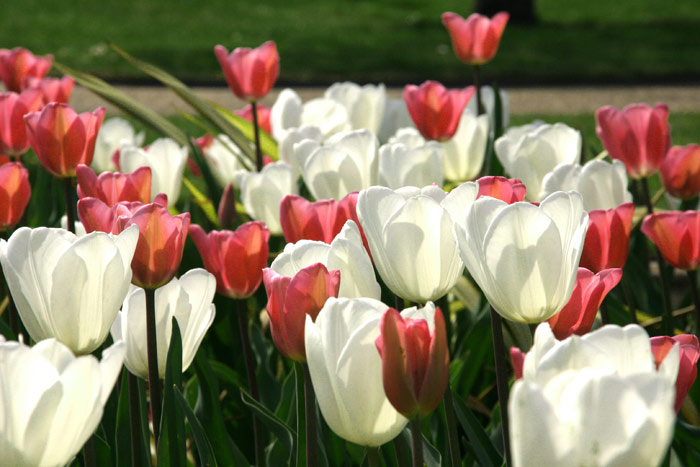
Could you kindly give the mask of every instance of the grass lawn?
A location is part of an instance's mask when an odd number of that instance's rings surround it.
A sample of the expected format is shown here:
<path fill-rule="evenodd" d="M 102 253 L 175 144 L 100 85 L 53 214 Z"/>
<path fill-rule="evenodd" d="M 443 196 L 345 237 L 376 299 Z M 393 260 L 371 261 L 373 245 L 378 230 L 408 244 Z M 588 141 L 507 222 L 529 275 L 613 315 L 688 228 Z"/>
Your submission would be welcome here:
<path fill-rule="evenodd" d="M 156 64 L 191 82 L 224 82 L 213 52 L 213 45 L 256 46 L 268 39 L 276 39 L 281 55 L 281 82 L 296 84 L 324 84 L 339 80 L 401 84 L 432 78 L 455 84 L 471 81 L 470 70 L 454 57 L 447 34 L 440 21 L 440 13 L 450 10 L 466 16 L 470 10 L 470 0 L 455 1 L 447 0 L 349 0 L 313 1 L 261 0 L 254 2 L 175 0 L 122 0 L 55 2 L 29 0 L 4 2 L 0 19 L 0 47 L 24 46 L 40 54 L 53 53 L 59 61 L 106 78 L 128 80 L 144 78 L 108 48 L 107 41 L 113 41 L 132 54 Z M 485 77 L 503 84 L 573 82 L 648 82 L 700 80 L 700 2 L 693 0 L 566 0 L 537 0 L 540 24 L 531 27 L 510 25 L 506 30 L 498 56 L 484 71 Z"/>

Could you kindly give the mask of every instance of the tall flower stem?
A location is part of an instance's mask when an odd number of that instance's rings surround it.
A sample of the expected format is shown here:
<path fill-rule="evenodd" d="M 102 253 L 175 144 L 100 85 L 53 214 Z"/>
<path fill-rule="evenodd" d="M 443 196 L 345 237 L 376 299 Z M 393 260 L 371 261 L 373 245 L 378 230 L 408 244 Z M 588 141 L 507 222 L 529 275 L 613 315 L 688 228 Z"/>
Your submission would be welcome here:
<path fill-rule="evenodd" d="M 491 307 L 490 313 L 492 329 L 494 358 L 496 370 L 496 379 L 502 429 L 503 437 L 503 447 L 507 467 L 512 465 L 510 449 L 508 412 L 508 382 L 505 357 L 504 353 L 505 349 L 502 330 L 502 320 L 500 315 Z"/>
<path fill-rule="evenodd" d="M 473 74 L 474 84 L 476 91 L 475 97 L 477 102 L 477 116 L 484 113 L 484 107 L 482 103 L 481 94 L 481 80 L 480 65 L 473 65 Z"/>
<path fill-rule="evenodd" d="M 66 211 L 67 225 L 68 231 L 75 234 L 76 203 L 74 193 L 74 188 L 71 181 L 71 178 L 63 178 L 64 197 L 66 206 Z"/>
<path fill-rule="evenodd" d="M 693 302 L 695 308 L 696 330 L 696 335 L 700 335 L 700 295 L 698 294 L 697 275 L 697 270 L 688 270 L 687 274 L 690 284 L 691 294 Z"/>
<path fill-rule="evenodd" d="M 146 303 L 146 318 L 148 370 L 150 401 L 153 429 L 156 450 L 158 445 L 161 415 L 161 391 L 158 367 L 157 344 L 155 310 L 155 289 L 145 289 Z"/>
<path fill-rule="evenodd" d="M 309 467 L 314 467 L 318 464 L 317 459 L 317 439 L 316 416 L 316 404 L 315 395 L 309 370 L 307 364 L 303 364 L 304 375 L 306 434 L 306 465 Z"/>
<path fill-rule="evenodd" d="M 424 463 L 422 440 L 422 432 L 420 418 L 416 417 L 409 422 L 410 426 L 412 443 L 412 463 L 413 467 L 422 467 Z"/>
<path fill-rule="evenodd" d="M 461 455 L 459 445 L 459 439 L 457 433 L 457 425 L 454 412 L 454 403 L 449 382 L 443 399 L 448 435 L 448 442 L 451 460 L 451 465 L 454 467 L 461 466 Z"/>
<path fill-rule="evenodd" d="M 128 372 L 128 392 L 130 419 L 131 439 L 132 467 L 142 467 L 141 438 L 142 434 L 140 408 L 137 377 L 127 370 L 124 370 Z"/>
<path fill-rule="evenodd" d="M 259 391 L 255 374 L 255 362 L 249 337 L 248 324 L 248 308 L 245 300 L 236 300 L 237 305 L 238 325 L 241 342 L 244 358 L 250 394 L 256 401 L 260 402 Z M 254 447 L 255 453 L 256 465 L 261 466 L 265 460 L 262 442 L 262 429 L 260 422 L 255 414 L 253 414 Z"/>
<path fill-rule="evenodd" d="M 368 462 L 369 467 L 380 467 L 381 465 L 379 455 L 379 447 L 369 447 L 369 445 L 366 449 L 366 454 Z"/>
<path fill-rule="evenodd" d="M 251 107 L 253 119 L 254 133 L 255 144 L 256 154 L 256 169 L 259 173 L 262 170 L 263 166 L 262 152 L 261 148 L 259 131 L 259 127 L 257 107 L 257 103 L 254 101 L 251 102 Z"/>

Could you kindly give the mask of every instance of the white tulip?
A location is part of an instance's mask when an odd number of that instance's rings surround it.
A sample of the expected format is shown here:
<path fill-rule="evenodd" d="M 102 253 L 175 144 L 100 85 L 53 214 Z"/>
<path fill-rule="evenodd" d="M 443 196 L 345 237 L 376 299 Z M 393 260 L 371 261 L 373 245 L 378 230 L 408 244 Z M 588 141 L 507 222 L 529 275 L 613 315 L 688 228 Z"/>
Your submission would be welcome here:
<path fill-rule="evenodd" d="M 455 217 L 454 232 L 461 257 L 469 272 L 496 311 L 507 319 L 525 323 L 538 323 L 551 317 L 567 303 L 573 290 L 588 223 L 588 215 L 584 209 L 581 194 L 574 192 L 556 192 L 544 200 L 539 207 L 526 202 L 517 202 L 509 205 L 502 200 L 484 196 L 468 206 L 464 215 Z"/>
<path fill-rule="evenodd" d="M 556 341 L 547 323 L 543 323 L 536 330 L 533 347 L 525 358 L 523 377 L 513 385 L 509 400 L 511 442 L 514 466 L 657 466 L 662 460 L 671 441 L 675 419 L 675 383 L 679 362 L 677 343 L 656 371 L 649 338 L 643 328 L 633 324 L 622 328 L 610 325 L 581 337 L 575 335 L 563 341 Z"/>
<path fill-rule="evenodd" d="M 341 231 L 333 240 L 330 245 L 319 241 L 302 240 L 293 244 L 287 244 L 284 249 L 271 264 L 271 268 L 279 274 L 290 277 L 295 276 L 301 269 L 316 263 L 323 263 L 328 270 L 340 270 L 340 276 L 339 297 L 356 298 L 364 297 L 381 299 L 381 289 L 376 279 L 371 260 L 363 245 L 362 238 L 358 227 L 352 220 L 348 220 Z"/>
<path fill-rule="evenodd" d="M 401 143 L 388 143 L 379 148 L 379 184 L 393 189 L 397 189 L 406 186 L 426 186 L 434 183 L 442 187 L 443 182 L 443 148 L 439 143 L 431 141 L 419 147 L 411 148 Z"/>
<path fill-rule="evenodd" d="M 395 144 L 399 143 L 403 144 L 410 149 L 414 149 L 425 145 L 426 141 L 415 127 L 403 127 L 399 129 L 388 139 L 387 144 Z"/>
<path fill-rule="evenodd" d="M 188 156 L 188 151 L 186 147 L 181 147 L 173 140 L 169 138 L 161 138 L 154 141 L 146 150 L 133 146 L 123 147 L 120 152 L 120 168 L 123 173 L 130 173 L 142 166 L 150 166 L 152 175 L 151 199 L 155 199 L 156 194 L 165 193 L 170 204 L 175 204 L 179 198 L 185 166 Z"/>
<path fill-rule="evenodd" d="M 492 135 L 494 134 L 495 126 L 495 96 L 493 87 L 489 86 L 481 86 L 481 95 L 482 105 L 489 119 L 489 127 Z M 509 126 L 510 109 L 509 96 L 506 91 L 501 89 L 499 93 L 501 101 L 502 111 L 502 125 L 504 129 Z M 476 99 L 472 98 L 468 103 L 466 108 L 475 116 L 477 112 Z"/>
<path fill-rule="evenodd" d="M 273 138 L 279 142 L 283 140 L 288 130 L 292 128 L 296 128 L 301 126 L 302 100 L 296 92 L 288 88 L 284 88 L 279 94 L 274 104 L 272 105 L 270 113 L 270 122 Z"/>
<path fill-rule="evenodd" d="M 0 240 L 0 261 L 18 312 L 30 336 L 36 341 L 54 337 L 78 355 L 91 352 L 101 345 L 107 337 L 111 325 L 128 291 L 132 276 L 131 263 L 139 236 L 138 226 L 132 226 L 117 236 L 97 231 L 78 238 L 67 230 L 40 227 L 33 230 L 25 227 L 16 230 L 8 241 Z"/>
<path fill-rule="evenodd" d="M 124 343 L 118 342 L 102 352 L 102 362 L 90 355 L 75 357 L 69 349 L 54 339 L 44 340 L 31 347 L 18 342 L 4 342 L 0 335 L 0 412 L 2 419 L 0 426 L 0 455 L 3 465 L 18 467 L 57 467 L 65 465 L 74 457 L 96 429 L 102 417 L 104 407 L 120 372 L 126 349 Z"/>
<path fill-rule="evenodd" d="M 280 214 L 280 202 L 285 195 L 292 194 L 298 194 L 297 178 L 292 167 L 284 162 L 276 162 L 264 166 L 261 172 L 245 172 L 240 180 L 241 201 L 247 212 L 253 219 L 263 221 L 273 235 L 283 234 L 279 218 Z"/>
<path fill-rule="evenodd" d="M 399 129 L 404 128 L 411 127 L 415 128 L 413 121 L 409 113 L 405 103 L 402 98 L 387 98 L 385 102 L 385 108 L 382 122 L 377 135 L 380 141 L 389 142 L 390 137 L 395 134 Z"/>
<path fill-rule="evenodd" d="M 328 88 L 325 92 L 324 97 L 335 101 L 343 105 L 347 112 L 352 129 L 366 129 L 376 135 L 379 130 L 385 109 L 386 93 L 384 84 L 375 85 L 369 84 L 363 86 L 350 82 L 344 82 L 342 83 L 335 83 Z"/>
<path fill-rule="evenodd" d="M 615 209 L 621 204 L 632 201 L 632 195 L 627 189 L 628 181 L 626 169 L 623 163 L 618 160 L 614 160 L 610 163 L 600 160 L 592 160 L 582 166 L 575 164 L 560 164 L 551 172 L 544 177 L 542 191 L 540 196 L 541 200 L 555 191 L 567 191 L 572 190 L 577 191 L 583 195 L 584 208 L 588 211 Z"/>
<path fill-rule="evenodd" d="M 388 306 L 376 300 L 364 298 L 352 299 L 329 298 L 314 321 L 307 315 L 305 326 L 305 344 L 308 366 L 317 400 L 322 414 L 331 429 L 342 438 L 360 445 L 375 447 L 390 441 L 402 431 L 408 420 L 396 411 L 385 396 L 382 379 L 382 362 L 374 342 L 380 334 L 379 323 Z"/>
<path fill-rule="evenodd" d="M 97 173 L 105 171 L 115 171 L 118 169 L 112 160 L 114 152 L 125 146 L 138 146 L 142 145 L 146 134 L 143 131 L 137 134 L 129 122 L 119 117 L 114 117 L 104 121 L 100 128 L 96 139 L 94 152 L 91 167 Z"/>
<path fill-rule="evenodd" d="M 539 201 L 544 177 L 558 165 L 563 163 L 576 164 L 580 161 L 581 143 L 581 136 L 578 131 L 561 123 L 551 125 L 539 123 L 535 123 L 519 127 L 509 129 L 506 134 L 495 141 L 495 150 L 499 160 L 508 174 L 512 177 L 520 179 L 525 185 L 527 189 L 526 198 L 531 201 Z"/>
<path fill-rule="evenodd" d="M 455 135 L 449 140 L 441 143 L 444 149 L 444 172 L 447 179 L 456 182 L 470 181 L 478 176 L 482 168 L 485 156 L 488 139 L 489 123 L 488 116 L 484 115 L 476 116 L 467 108 L 463 113 Z"/>
<path fill-rule="evenodd" d="M 291 128 L 280 141 L 279 146 L 279 150 L 280 160 L 292 165 L 299 176 L 306 158 L 298 162 L 295 160 L 295 146 L 305 140 L 309 140 L 320 144 L 323 140 L 323 136 L 320 129 L 315 126 L 304 126 L 297 128 Z"/>
<path fill-rule="evenodd" d="M 183 372 L 189 367 L 207 331 L 213 322 L 215 315 L 215 307 L 212 302 L 216 289 L 216 278 L 204 269 L 192 269 L 178 279 L 174 277 L 169 283 L 155 290 L 155 310 L 156 332 L 159 378 L 164 379 L 167 359 L 172 332 L 172 317 L 176 318 L 181 333 L 182 345 L 182 368 Z M 123 340 L 126 344 L 126 355 L 124 363 L 131 373 L 148 381 L 148 367 L 146 325 L 146 299 L 144 290 L 136 286 L 132 286 L 124 302 L 122 311 L 118 314 L 111 329 L 112 338 L 116 341 Z"/>
<path fill-rule="evenodd" d="M 248 160 L 237 145 L 225 134 L 221 134 L 214 138 L 210 146 L 203 149 L 203 153 L 207 164 L 214 177 L 221 187 L 226 187 L 230 182 L 235 188 L 239 188 L 239 181 L 241 174 L 252 169 L 252 165 L 246 166 L 241 160 Z"/>
<path fill-rule="evenodd" d="M 343 105 L 331 99 L 323 98 L 317 98 L 303 104 L 297 93 L 290 89 L 284 89 L 278 96 L 276 101 L 271 108 L 270 121 L 273 136 L 279 143 L 283 140 L 290 129 L 305 126 L 317 126 L 321 131 L 325 139 L 338 132 L 350 130 L 351 127 L 347 111 Z"/>

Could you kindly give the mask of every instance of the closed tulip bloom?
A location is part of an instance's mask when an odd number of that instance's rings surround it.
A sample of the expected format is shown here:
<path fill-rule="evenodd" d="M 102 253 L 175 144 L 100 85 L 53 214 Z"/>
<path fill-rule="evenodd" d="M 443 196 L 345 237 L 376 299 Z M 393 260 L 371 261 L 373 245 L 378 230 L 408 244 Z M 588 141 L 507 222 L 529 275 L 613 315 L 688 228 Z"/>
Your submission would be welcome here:
<path fill-rule="evenodd" d="M 674 385 L 679 363 L 678 351 L 674 347 L 657 371 L 647 333 L 640 326 L 630 325 L 623 328 L 610 325 L 581 337 L 573 336 L 563 341 L 556 340 L 547 323 L 543 323 L 536 330 L 533 346 L 525 358 L 522 378 L 516 381 L 511 390 L 508 407 L 510 418 L 511 448 L 514 466 L 569 466 L 573 465 L 618 466 L 658 466 L 665 456 L 672 438 L 675 421 L 673 406 L 675 395 Z"/>
<path fill-rule="evenodd" d="M 99 199 L 104 202 L 107 206 L 112 207 L 122 201 L 148 203 L 151 196 L 151 168 L 144 166 L 129 174 L 124 174 L 117 172 L 104 172 L 97 176 L 88 166 L 81 164 L 76 169 L 78 184 L 77 190 L 79 198 L 91 197 Z"/>
<path fill-rule="evenodd" d="M 202 269 L 192 269 L 179 278 L 174 278 L 155 291 L 155 315 L 159 378 L 164 379 L 166 371 L 166 362 L 172 334 L 172 318 L 176 319 L 180 330 L 182 342 L 182 372 L 186 371 L 192 362 L 207 331 L 213 322 L 215 315 L 215 306 L 212 302 L 216 289 L 216 280 L 213 275 Z M 146 302 L 145 291 L 141 288 L 132 286 L 111 328 L 111 335 L 115 341 L 124 341 L 126 345 L 126 355 L 124 363 L 131 373 L 148 381 L 146 322 L 144 318 L 146 311 Z"/>
<path fill-rule="evenodd" d="M 591 329 L 598 311 L 605 297 L 619 282 L 622 276 L 622 269 L 618 268 L 602 270 L 598 273 L 594 273 L 585 268 L 579 267 L 574 288 L 569 300 L 560 311 L 548 320 L 553 333 L 557 339 L 562 340 L 574 334 L 581 335 L 588 333 Z"/>
<path fill-rule="evenodd" d="M 472 86 L 462 89 L 447 90 L 443 85 L 435 81 L 425 81 L 420 87 L 413 85 L 406 85 L 402 94 L 412 120 L 424 138 L 431 140 L 446 141 L 453 137 L 457 129 L 463 111 L 476 89 Z"/>
<path fill-rule="evenodd" d="M 449 372 L 449 354 L 444 319 L 440 309 L 429 303 L 422 309 L 423 313 L 406 313 L 402 316 L 397 310 L 390 308 L 385 312 L 380 323 L 380 335 L 375 342 L 382 360 L 383 385 L 387 397 L 397 411 L 407 418 L 425 417 L 433 411 L 442 399 L 448 382 Z"/>
<path fill-rule="evenodd" d="M 440 187 L 443 183 L 443 162 L 444 150 L 439 143 L 431 141 L 412 149 L 401 143 L 389 143 L 379 147 L 379 184 L 395 190 L 405 186 L 426 186 L 434 183 Z"/>
<path fill-rule="evenodd" d="M 685 270 L 694 270 L 700 268 L 700 211 L 669 211 L 647 215 L 642 222 L 641 230 L 659 249 L 665 260 L 674 267 Z"/>
<path fill-rule="evenodd" d="M 256 101 L 265 97 L 273 86 L 279 74 L 279 57 L 275 42 L 269 41 L 254 49 L 239 47 L 229 54 L 225 47 L 217 45 L 214 50 L 230 88 L 239 99 L 250 101 Z"/>
<path fill-rule="evenodd" d="M 664 104 L 657 104 L 653 107 L 646 104 L 632 104 L 621 110 L 611 106 L 601 107 L 596 113 L 596 131 L 606 150 L 613 159 L 619 159 L 625 164 L 629 176 L 634 179 L 638 179 L 650 176 L 658 171 L 670 146 L 670 128 L 668 122 L 668 107 Z"/>
<path fill-rule="evenodd" d="M 70 97 L 72 93 L 75 82 L 69 75 L 62 78 L 44 78 L 28 77 L 24 82 L 23 89 L 37 89 L 42 93 L 44 105 L 53 102 L 64 103 L 68 103 Z"/>
<path fill-rule="evenodd" d="M 466 19 L 455 13 L 447 12 L 442 14 L 442 23 L 447 29 L 450 36 L 455 54 L 460 61 L 473 65 L 479 65 L 489 62 L 495 55 L 498 49 L 501 37 L 509 18 L 509 14 L 505 12 L 498 13 L 491 19 L 477 13 L 472 14 Z"/>
<path fill-rule="evenodd" d="M 347 112 L 352 129 L 366 129 L 375 135 L 378 133 L 383 117 L 386 99 L 386 90 L 383 84 L 376 85 L 368 84 L 363 86 L 350 82 L 342 82 L 331 85 L 324 93 L 325 98 L 334 100 L 344 106 Z"/>
<path fill-rule="evenodd" d="M 583 208 L 581 195 L 575 192 L 558 192 L 549 196 L 538 206 L 524 202 L 509 204 L 501 200 L 483 196 L 467 207 L 466 213 L 455 219 L 454 232 L 461 257 L 469 272 L 486 296 L 493 308 L 506 319 L 523 323 L 536 323 L 549 319 L 566 304 L 574 288 L 578 266 L 588 223 L 588 215 Z"/>
<path fill-rule="evenodd" d="M 82 164 L 91 165 L 97 134 L 104 117 L 105 109 L 101 107 L 94 111 L 78 114 L 66 104 L 49 103 L 39 112 L 33 112 L 25 115 L 24 119 L 27 125 L 28 137 L 31 145 L 45 169 L 55 176 L 61 178 L 74 177 L 77 165 Z"/>
<path fill-rule="evenodd" d="M 220 134 L 215 138 L 209 135 L 203 137 L 198 139 L 198 143 L 205 157 L 206 162 L 215 179 L 222 188 L 231 183 L 236 188 L 240 188 L 240 179 L 253 167 L 244 165 L 246 157 L 235 143 L 226 134 Z"/>
<path fill-rule="evenodd" d="M 40 109 L 42 105 L 42 95 L 40 91 L 36 90 L 25 90 L 20 94 L 9 92 L 0 94 L 0 154 L 15 156 L 20 155 L 27 151 L 30 145 L 25 122 L 23 117 L 26 114 Z"/>
<path fill-rule="evenodd" d="M 341 103 L 329 98 L 316 98 L 304 103 L 296 92 L 291 89 L 287 88 L 281 91 L 271 109 L 270 121 L 272 129 L 272 135 L 278 142 L 282 141 L 291 129 L 312 126 L 318 127 L 324 139 L 342 131 L 348 131 L 352 129 L 347 110 Z"/>
<path fill-rule="evenodd" d="M 280 220 L 285 238 L 288 243 L 295 243 L 303 239 L 319 241 L 330 244 L 341 231 L 347 220 L 356 218 L 357 193 L 351 193 L 339 201 L 333 199 L 311 202 L 302 197 L 295 195 L 288 195 L 283 198 L 280 207 Z"/>
<path fill-rule="evenodd" d="M 121 232 L 117 221 L 122 216 L 130 217 L 132 213 L 146 204 L 137 201 L 131 202 L 122 201 L 111 207 L 100 199 L 91 197 L 80 198 L 77 204 L 77 213 L 84 230 L 88 232 L 99 231 L 116 234 Z M 161 193 L 154 202 L 167 208 L 167 197 Z"/>
<path fill-rule="evenodd" d="M 698 370 L 697 363 L 700 356 L 700 345 L 696 336 L 687 334 L 672 336 L 658 336 L 650 338 L 652 352 L 658 369 L 666 357 L 676 344 L 678 344 L 679 358 L 679 365 L 678 374 L 675 387 L 676 391 L 676 397 L 674 407 L 678 413 L 689 391 L 696 379 Z"/>
<path fill-rule="evenodd" d="M 272 131 L 270 123 L 270 115 L 271 111 L 268 107 L 258 104 L 256 107 L 257 111 L 257 115 L 259 127 L 270 135 Z M 253 122 L 252 104 L 249 104 L 241 109 L 235 111 L 234 113 L 239 116 L 242 117 L 251 122 Z"/>
<path fill-rule="evenodd" d="M 394 439 L 409 421 L 395 410 L 385 395 L 382 380 L 382 361 L 374 343 L 380 333 L 379 323 L 388 307 L 379 301 L 365 298 L 351 299 L 339 299 L 329 298 L 314 322 L 310 317 L 306 318 L 305 340 L 308 366 L 319 407 L 326 422 L 337 435 L 358 445 L 376 447 Z"/>
<path fill-rule="evenodd" d="M 113 117 L 104 121 L 103 125 L 101 126 L 96 139 L 94 154 L 91 166 L 96 172 L 111 171 L 119 170 L 114 159 L 118 162 L 119 158 L 118 153 L 115 159 L 115 153 L 119 151 L 121 147 L 128 146 L 134 146 L 138 147 L 142 145 L 146 134 L 142 131 L 137 134 L 133 127 L 128 121 L 118 117 Z"/>
<path fill-rule="evenodd" d="M 77 354 L 90 353 L 102 344 L 128 290 L 132 275 L 130 266 L 138 238 L 138 228 L 128 229 L 117 236 L 99 232 L 80 237 L 62 229 L 51 229 L 42 227 L 34 229 L 23 227 L 14 232 L 8 241 L 0 241 L 0 260 L 15 304 L 24 325 L 35 342 L 54 337 Z"/>
<path fill-rule="evenodd" d="M 321 144 L 323 140 L 323 136 L 320 129 L 312 125 L 294 128 L 288 130 L 283 138 L 279 142 L 278 148 L 280 157 L 280 160 L 288 163 L 293 166 L 300 175 L 304 160 L 297 164 L 294 158 L 294 150 L 296 145 L 304 140 L 311 140 Z"/>
<path fill-rule="evenodd" d="M 674 146 L 669 150 L 660 167 L 660 176 L 665 189 L 671 195 L 677 198 L 684 199 L 691 199 L 697 197 L 700 192 L 700 145 L 694 144 L 684 146 Z"/>
<path fill-rule="evenodd" d="M 499 199 L 509 204 L 516 202 L 523 201 L 526 193 L 526 186 L 518 179 L 509 179 L 499 176 L 485 176 L 477 180 L 478 184 L 478 198 L 485 196 Z"/>
<path fill-rule="evenodd" d="M 621 205 L 614 209 L 604 210 L 594 210 L 589 212 L 589 225 L 580 262 L 580 266 L 596 272 L 611 268 L 622 268 L 626 262 L 629 249 L 629 241 L 634 213 L 634 203 L 628 202 Z"/>
<path fill-rule="evenodd" d="M 30 198 L 31 190 L 28 178 L 28 172 L 20 162 L 11 162 L 0 165 L 0 233 L 15 226 L 21 218 L 24 212 Z"/>
<path fill-rule="evenodd" d="M 489 132 L 489 117 L 485 115 L 477 116 L 466 108 L 462 115 L 456 132 L 453 138 L 442 143 L 444 150 L 443 162 L 445 178 L 454 182 L 462 182 L 472 180 L 477 177 L 482 168 L 485 156 Z"/>
<path fill-rule="evenodd" d="M 403 98 L 395 98 L 387 97 L 385 104 L 384 114 L 377 136 L 381 142 L 389 142 L 392 136 L 402 129 L 411 128 L 417 132 Z"/>
<path fill-rule="evenodd" d="M 41 57 L 33 55 L 29 50 L 18 47 L 11 50 L 5 49 L 0 49 L 0 77 L 8 91 L 18 92 L 22 89 L 22 85 L 27 77 L 43 78 L 50 68 L 52 63 L 53 58 L 52 54 Z"/>
<path fill-rule="evenodd" d="M 123 342 L 119 342 L 104 350 L 101 361 L 90 355 L 75 357 L 70 349 L 53 339 L 44 340 L 31 347 L 19 342 L 6 341 L 0 336 L 0 409 L 4 421 L 0 426 L 0 449 L 3 465 L 18 467 L 56 467 L 67 465 L 76 455 L 97 428 L 102 418 L 103 410 L 117 378 L 120 374 L 126 348 Z"/>
<path fill-rule="evenodd" d="M 279 235 L 283 233 L 280 221 L 280 204 L 285 195 L 294 195 L 298 194 L 297 178 L 292 167 L 284 162 L 277 162 L 263 166 L 262 172 L 244 172 L 240 180 L 241 201 L 246 211 L 253 219 L 263 221 L 273 235 Z"/>
<path fill-rule="evenodd" d="M 316 263 L 302 269 L 292 277 L 279 274 L 273 269 L 267 267 L 263 271 L 263 278 L 268 299 L 266 310 L 269 316 L 271 333 L 276 347 L 285 357 L 301 363 L 306 362 L 306 354 L 304 340 L 304 331 L 307 315 L 314 321 L 329 297 L 337 297 L 340 280 L 340 273 L 337 269 L 329 271 L 322 263 Z"/>
<path fill-rule="evenodd" d="M 262 280 L 262 271 L 267 263 L 269 248 L 268 243 L 270 234 L 264 223 L 256 221 L 243 224 L 234 231 L 226 230 L 209 232 L 207 235 L 199 225 L 190 225 L 189 230 L 190 235 L 200 253 L 206 269 L 216 277 L 217 291 L 221 294 L 230 298 L 240 299 L 249 297 L 256 291 Z"/>

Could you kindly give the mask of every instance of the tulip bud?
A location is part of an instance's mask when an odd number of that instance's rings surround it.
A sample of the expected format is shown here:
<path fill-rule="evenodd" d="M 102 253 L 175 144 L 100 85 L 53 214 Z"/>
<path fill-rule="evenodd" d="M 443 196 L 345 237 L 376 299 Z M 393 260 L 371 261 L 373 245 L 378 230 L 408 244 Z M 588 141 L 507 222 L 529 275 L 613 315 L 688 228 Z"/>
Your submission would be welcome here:
<path fill-rule="evenodd" d="M 285 195 L 298 193 L 297 178 L 291 166 L 281 161 L 264 166 L 261 172 L 244 172 L 240 184 L 241 201 L 246 211 L 253 219 L 263 221 L 274 236 L 282 233 L 282 228 L 280 222 L 280 202 Z"/>
<path fill-rule="evenodd" d="M 509 204 L 516 202 L 523 201 L 526 193 L 526 186 L 518 179 L 509 179 L 499 176 L 485 176 L 477 180 L 479 188 L 477 199 L 486 196 L 499 199 Z"/>
<path fill-rule="evenodd" d="M 26 114 L 40 109 L 42 105 L 42 95 L 40 91 L 36 90 L 26 90 L 19 94 L 12 92 L 4 93 L 0 94 L 0 129 L 0 154 L 14 155 L 20 155 L 28 150 L 30 143 L 27 134 L 26 125 L 23 116 Z"/>
<path fill-rule="evenodd" d="M 37 89 L 42 93 L 44 105 L 53 102 L 67 104 L 74 87 L 75 81 L 69 75 L 62 78 L 43 78 L 29 77 L 25 79 L 23 89 Z"/>
<path fill-rule="evenodd" d="M 0 165 L 0 233 L 15 226 L 21 218 L 24 212 L 30 198 L 31 190 L 28 178 L 28 171 L 18 162 L 12 162 Z"/>
<path fill-rule="evenodd" d="M 457 129 L 463 111 L 476 89 L 472 86 L 463 89 L 448 90 L 441 84 L 435 81 L 426 81 L 420 87 L 413 85 L 404 86 L 403 98 L 413 121 L 423 137 L 430 140 L 445 141 L 453 137 Z"/>
<path fill-rule="evenodd" d="M 684 146 L 674 146 L 669 150 L 660 167 L 660 173 L 662 182 L 666 190 L 670 195 L 685 200 L 697 197 L 700 192 L 700 145 L 694 144 Z"/>
<path fill-rule="evenodd" d="M 375 342 L 382 360 L 383 385 L 387 397 L 397 411 L 408 418 L 424 417 L 434 410 L 442 399 L 447 385 L 449 373 L 449 357 L 444 319 L 440 309 L 430 305 L 425 308 L 434 308 L 434 323 L 431 331 L 427 320 L 422 317 L 416 319 L 404 318 L 397 310 L 390 308 L 386 311 L 380 323 L 380 335 Z M 429 309 L 426 314 L 431 314 Z"/>
<path fill-rule="evenodd" d="M 658 336 L 650 338 L 651 348 L 657 368 L 659 368 L 666 357 L 676 343 L 679 344 L 679 356 L 680 360 L 676 382 L 676 397 L 674 407 L 678 413 L 685 399 L 697 376 L 697 363 L 700 356 L 700 345 L 696 336 L 685 334 L 670 337 L 668 336 Z"/>
<path fill-rule="evenodd" d="M 634 204 L 628 201 L 615 209 L 603 210 L 594 210 L 589 212 L 589 224 L 580 261 L 580 266 L 596 272 L 611 268 L 623 268 L 628 255 L 630 235 L 634 212 Z"/>
<path fill-rule="evenodd" d="M 224 229 L 230 230 L 234 227 L 234 222 L 237 216 L 235 196 L 235 192 L 232 184 L 230 182 L 225 188 L 219 203 L 217 211 L 217 219 L 220 226 Z"/>
<path fill-rule="evenodd" d="M 694 270 L 700 268 L 700 212 L 696 211 L 669 211 L 647 215 L 642 222 L 641 230 L 658 248 L 666 261 L 676 268 L 686 270 Z"/>
<path fill-rule="evenodd" d="M 455 13 L 447 12 L 442 14 L 442 23 L 448 30 L 454 51 L 458 59 L 465 63 L 473 65 L 479 65 L 489 62 L 495 55 L 498 49 L 500 40 L 510 15 L 505 12 L 498 13 L 491 19 L 477 13 L 472 14 L 466 19 Z"/>
<path fill-rule="evenodd" d="M 225 75 L 228 85 L 238 98 L 249 101 L 256 101 L 265 97 L 273 86 L 279 74 L 279 57 L 275 42 L 267 41 L 256 49 L 244 48 L 237 48 L 229 54 L 225 47 L 218 45 L 213 49 Z"/>
<path fill-rule="evenodd" d="M 526 354 L 516 347 L 511 347 L 510 352 L 510 356 L 513 369 L 514 376 L 514 380 L 522 379 L 523 374 L 523 368 L 525 360 Z"/>
<path fill-rule="evenodd" d="M 426 186 L 432 184 L 443 186 L 443 166 L 444 150 L 440 143 L 431 141 L 417 147 L 410 148 L 401 143 L 389 143 L 379 147 L 379 184 L 395 190 L 405 186 Z"/>
<path fill-rule="evenodd" d="M 325 98 L 334 100 L 344 106 L 347 112 L 352 129 L 366 129 L 376 135 L 379 130 L 385 110 L 386 94 L 385 86 L 382 84 L 376 85 L 368 84 L 363 86 L 350 82 L 342 82 L 331 85 L 324 93 Z"/>
<path fill-rule="evenodd" d="M 23 83 L 27 77 L 43 78 L 50 68 L 53 58 L 52 54 L 41 57 L 35 56 L 29 50 L 18 47 L 11 50 L 5 49 L 0 49 L 0 77 L 8 90 L 14 92 L 19 92 Z"/>
<path fill-rule="evenodd" d="M 452 138 L 441 143 L 444 150 L 443 162 L 445 178 L 454 182 L 462 182 L 472 180 L 477 177 L 483 166 L 489 134 L 489 115 L 477 115 L 469 109 L 469 103 L 461 116 L 456 132 Z"/>
<path fill-rule="evenodd" d="M 285 238 L 288 243 L 295 243 L 303 239 L 319 241 L 330 244 L 341 231 L 347 220 L 356 218 L 357 193 L 351 193 L 339 201 L 333 199 L 311 202 L 297 195 L 288 195 L 283 198 L 280 204 L 280 221 Z"/>
<path fill-rule="evenodd" d="M 149 203 L 151 194 L 151 168 L 144 166 L 129 174 L 124 174 L 117 172 L 104 172 L 97 176 L 87 165 L 81 164 L 76 169 L 78 184 L 77 191 L 80 199 L 89 197 L 96 198 L 104 202 L 107 206 L 112 207 L 123 201 L 130 202 L 137 201 L 143 203 Z"/>

